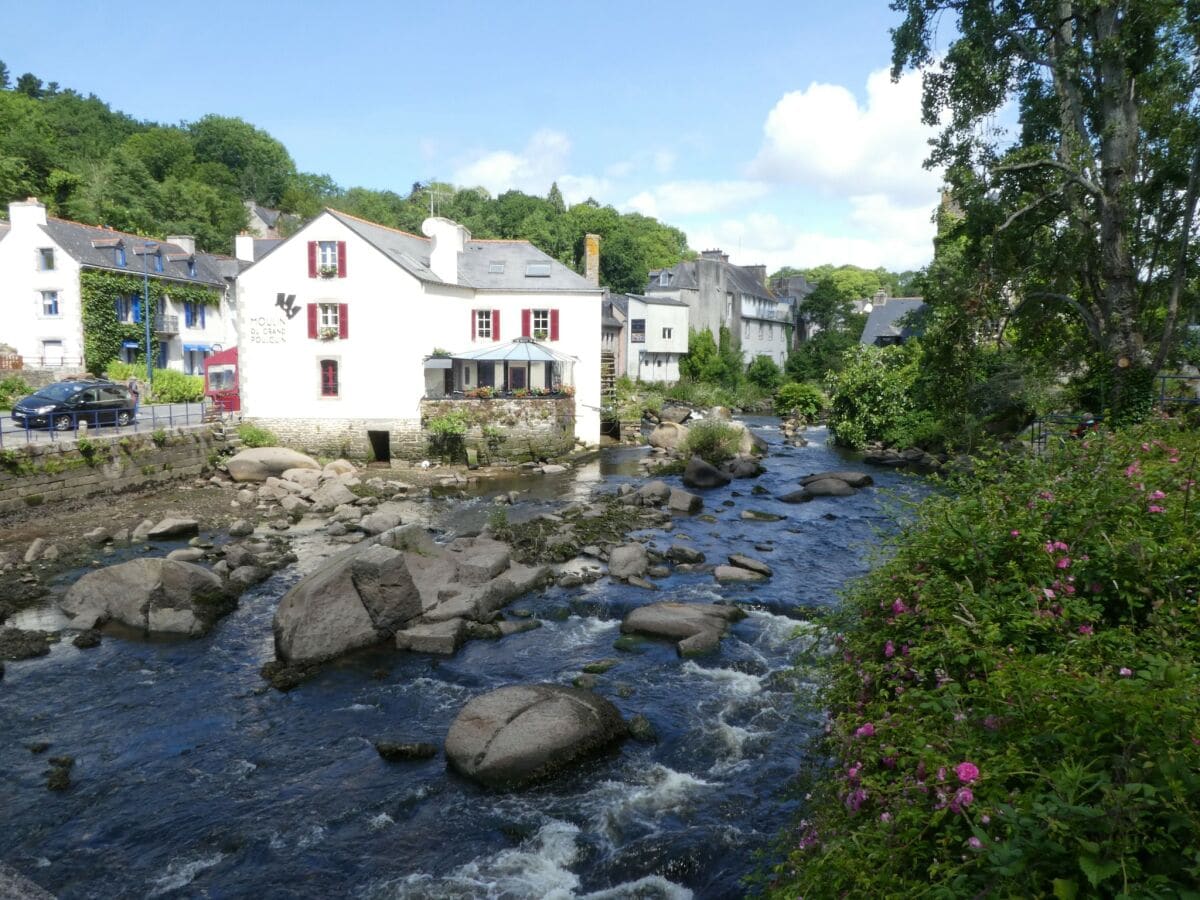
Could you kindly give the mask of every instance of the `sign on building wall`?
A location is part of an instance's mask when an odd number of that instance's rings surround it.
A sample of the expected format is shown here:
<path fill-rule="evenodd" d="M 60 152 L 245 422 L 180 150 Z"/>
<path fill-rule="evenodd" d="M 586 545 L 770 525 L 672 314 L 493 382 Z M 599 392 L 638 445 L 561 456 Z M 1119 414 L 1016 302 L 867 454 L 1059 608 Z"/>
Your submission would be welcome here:
<path fill-rule="evenodd" d="M 645 343 L 646 338 L 645 329 L 645 319 L 630 319 L 630 337 L 631 343 Z"/>

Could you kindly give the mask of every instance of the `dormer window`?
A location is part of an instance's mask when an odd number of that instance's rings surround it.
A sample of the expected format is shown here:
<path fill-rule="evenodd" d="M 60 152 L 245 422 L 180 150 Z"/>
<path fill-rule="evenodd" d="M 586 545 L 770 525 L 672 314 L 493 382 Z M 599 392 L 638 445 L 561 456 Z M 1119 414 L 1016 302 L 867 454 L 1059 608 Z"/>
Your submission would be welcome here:
<path fill-rule="evenodd" d="M 505 270 L 505 261 L 496 261 L 494 260 L 489 262 L 488 271 L 489 274 L 503 274 Z"/>
<path fill-rule="evenodd" d="M 526 266 L 525 277 L 536 278 L 548 278 L 551 274 L 551 262 L 529 262 Z"/>
<path fill-rule="evenodd" d="M 664 270 L 659 273 L 659 286 L 669 286 L 670 274 L 668 270 Z"/>
<path fill-rule="evenodd" d="M 187 268 L 189 277 L 196 277 L 196 264 L 194 258 L 189 258 L 187 261 Z"/>
<path fill-rule="evenodd" d="M 153 259 L 153 268 L 156 273 L 161 273 L 164 271 L 163 258 L 160 253 L 155 253 Z"/>
<path fill-rule="evenodd" d="M 117 245 L 114 249 L 115 264 L 119 267 L 126 267 L 127 263 L 126 256 L 126 251 L 122 245 Z"/>

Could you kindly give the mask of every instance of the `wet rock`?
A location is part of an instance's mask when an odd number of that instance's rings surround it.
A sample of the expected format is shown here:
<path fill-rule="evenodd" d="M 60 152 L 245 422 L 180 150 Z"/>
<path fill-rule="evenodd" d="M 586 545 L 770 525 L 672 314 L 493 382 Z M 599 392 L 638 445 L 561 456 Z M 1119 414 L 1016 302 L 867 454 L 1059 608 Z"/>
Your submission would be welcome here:
<path fill-rule="evenodd" d="M 121 528 L 114 531 L 111 538 L 113 544 L 120 547 L 127 546 L 130 542 L 130 530 L 126 528 Z"/>
<path fill-rule="evenodd" d="M 773 522 L 780 521 L 786 517 L 765 511 L 749 509 L 741 511 L 740 518 L 745 521 L 766 522 Z"/>
<path fill-rule="evenodd" d="M 582 666 L 583 673 L 598 674 L 603 674 L 619 664 L 620 660 L 608 658 L 588 663 Z"/>
<path fill-rule="evenodd" d="M 721 466 L 721 470 L 732 479 L 741 479 L 757 477 L 763 473 L 764 469 L 757 459 L 752 456 L 740 456 L 728 461 Z"/>
<path fill-rule="evenodd" d="M 218 576 L 197 564 L 162 558 L 145 558 L 132 560 L 85 574 L 69 588 L 60 603 L 60 608 L 73 618 L 73 627 L 89 629 L 111 619 L 150 633 L 171 633 L 198 636 L 206 633 L 216 621 L 236 607 L 236 600 Z"/>
<path fill-rule="evenodd" d="M 655 591 L 659 590 L 659 586 L 651 582 L 640 576 L 631 576 L 626 580 L 629 585 L 646 590 Z"/>
<path fill-rule="evenodd" d="M 574 687 L 587 691 L 592 691 L 599 685 L 599 679 L 597 675 L 592 673 L 582 673 L 571 680 Z"/>
<path fill-rule="evenodd" d="M 414 652 L 447 655 L 455 653 L 466 639 L 467 635 L 466 621 L 460 617 L 444 621 L 418 624 L 397 632 L 395 638 L 397 648 Z"/>
<path fill-rule="evenodd" d="M 742 554 L 732 554 L 728 558 L 731 565 L 757 573 L 767 577 L 771 577 L 773 572 L 770 566 L 763 562 Z"/>
<path fill-rule="evenodd" d="M 35 755 L 39 755 L 47 751 L 52 745 L 49 741 L 33 741 L 26 745 L 30 752 Z"/>
<path fill-rule="evenodd" d="M 717 405 L 708 410 L 708 417 L 725 421 L 732 421 L 732 412 L 729 408 Z"/>
<path fill-rule="evenodd" d="M 804 486 L 828 478 L 839 480 L 855 488 L 863 488 L 873 484 L 873 478 L 868 474 L 855 471 L 844 470 L 840 471 L 830 471 L 808 475 L 800 480 L 800 484 Z"/>
<path fill-rule="evenodd" d="M 42 559 L 46 561 L 51 562 L 58 560 L 60 558 L 61 552 L 59 548 L 56 544 L 51 544 L 42 552 Z"/>
<path fill-rule="evenodd" d="M 659 418 L 661 422 L 666 422 L 683 425 L 692 415 L 692 410 L 688 407 L 676 405 L 667 405 L 662 408 L 659 414 Z"/>
<path fill-rule="evenodd" d="M 528 618 L 523 620 L 513 621 L 505 620 L 497 623 L 501 638 L 538 629 L 542 626 L 542 622 L 537 619 Z"/>
<path fill-rule="evenodd" d="M 228 575 L 228 581 L 234 590 L 241 592 L 269 577 L 270 571 L 263 567 L 255 565 L 243 565 L 232 570 Z"/>
<path fill-rule="evenodd" d="M 203 559 L 205 555 L 205 551 L 198 548 L 190 547 L 188 548 L 180 548 L 169 552 L 166 558 L 173 560 L 185 562 L 197 562 Z"/>
<path fill-rule="evenodd" d="M 464 552 L 463 557 L 458 563 L 459 580 L 468 584 L 481 584 L 495 578 L 508 569 L 511 563 L 511 553 L 505 545 L 496 545 Z"/>
<path fill-rule="evenodd" d="M 684 425 L 672 422 L 662 422 L 647 436 L 647 442 L 653 447 L 673 452 L 679 450 L 687 440 L 690 430 Z"/>
<path fill-rule="evenodd" d="M 704 562 L 705 556 L 702 552 L 693 548 L 677 543 L 670 546 L 666 552 L 666 558 L 675 563 L 680 563 L 695 564 Z"/>
<path fill-rule="evenodd" d="M 226 468 L 231 478 L 237 482 L 264 482 L 269 476 L 281 476 L 286 470 L 298 468 L 320 470 L 320 465 L 309 456 L 287 448 L 277 447 L 264 447 L 243 450 L 226 460 Z"/>
<path fill-rule="evenodd" d="M 670 511 L 674 513 L 689 514 L 687 515 L 698 513 L 703 507 L 703 499 L 698 495 L 677 488 L 671 490 L 667 506 Z"/>
<path fill-rule="evenodd" d="M 610 554 L 609 561 L 609 573 L 611 577 L 621 579 L 628 579 L 632 577 L 643 576 L 647 571 L 649 564 L 648 554 L 644 546 L 639 543 L 629 543 L 613 548 Z"/>
<path fill-rule="evenodd" d="M 709 489 L 726 486 L 730 481 L 729 476 L 697 456 L 693 456 L 688 462 L 682 477 L 683 482 L 686 486 L 699 489 Z"/>
<path fill-rule="evenodd" d="M 651 578 L 667 578 L 671 573 L 670 569 L 667 565 L 657 564 L 649 567 L 647 571 L 647 576 Z"/>
<path fill-rule="evenodd" d="M 72 642 L 74 646 L 80 649 L 89 649 L 97 647 L 101 644 L 101 635 L 99 631 L 95 629 L 90 629 L 79 634 L 74 638 Z"/>
<path fill-rule="evenodd" d="M 550 475 L 563 474 L 569 470 L 567 466 L 556 464 L 545 464 L 541 466 L 541 472 L 546 475 Z"/>
<path fill-rule="evenodd" d="M 292 587 L 281 599 L 273 621 L 276 657 L 289 662 L 318 662 L 385 640 L 406 622 L 421 614 L 421 600 L 402 552 L 377 544 L 339 554 Z"/>
<path fill-rule="evenodd" d="M 743 618 L 745 614 L 739 608 L 712 604 L 688 604 L 669 601 L 642 606 L 627 615 L 621 625 L 622 634 L 642 634 L 676 641 L 679 652 L 683 655 L 705 652 L 715 648 L 730 622 Z"/>
<path fill-rule="evenodd" d="M 274 660 L 264 665 L 260 672 L 261 676 L 269 682 L 273 688 L 282 692 L 289 691 L 315 676 L 320 672 L 320 668 L 317 664 L 307 663 L 293 664 L 278 660 Z"/>
<path fill-rule="evenodd" d="M 739 441 L 738 452 L 739 456 L 761 456 L 767 454 L 769 447 L 765 440 L 741 422 L 731 422 L 732 426 L 741 432 Z"/>
<path fill-rule="evenodd" d="M 362 517 L 358 525 L 366 534 L 378 534 L 399 526 L 402 522 L 401 515 L 397 511 L 389 509 L 382 509 Z"/>
<path fill-rule="evenodd" d="M 5 900 L 54 900 L 54 896 L 21 874 L 16 870 L 0 862 L 0 899 Z"/>
<path fill-rule="evenodd" d="M 157 523 L 148 530 L 145 535 L 145 540 L 162 540 L 182 537 L 196 534 L 199 530 L 199 523 L 196 519 L 188 518 L 166 518 Z"/>
<path fill-rule="evenodd" d="M 154 521 L 149 519 L 143 519 L 134 529 L 131 535 L 131 541 L 134 543 L 140 543 L 146 541 L 149 533 L 153 529 L 155 525 Z"/>
<path fill-rule="evenodd" d="M 357 498 L 351 490 L 343 484 L 337 481 L 327 481 L 312 493 L 313 511 L 321 511 L 332 510 L 343 504 L 353 504 Z M 360 516 L 362 511 L 358 511 Z"/>
<path fill-rule="evenodd" d="M 567 588 L 571 588 L 578 587 L 584 584 L 584 580 L 581 574 L 577 572 L 566 572 L 560 576 L 557 583 L 560 587 Z"/>
<path fill-rule="evenodd" d="M 302 498 L 294 495 L 289 495 L 284 497 L 280 501 L 280 505 L 285 512 L 290 516 L 300 517 L 310 510 L 310 503 Z"/>
<path fill-rule="evenodd" d="M 331 537 L 339 537 L 347 534 L 348 530 L 347 526 L 343 522 L 334 521 L 325 528 L 325 533 Z"/>
<path fill-rule="evenodd" d="M 657 732 L 645 715 L 639 713 L 630 718 L 629 723 L 630 736 L 635 740 L 642 743 L 653 743 L 658 741 L 658 736 Z"/>
<path fill-rule="evenodd" d="M 110 535 L 107 529 L 103 527 L 97 527 L 85 533 L 83 538 L 92 546 L 102 546 L 110 540 Z"/>
<path fill-rule="evenodd" d="M 751 495 L 760 496 L 768 494 L 770 492 L 764 486 L 760 485 L 754 485 L 751 489 Z"/>
<path fill-rule="evenodd" d="M 0 629 L 0 659 L 14 661 L 47 655 L 56 637 L 50 632 L 7 627 Z"/>
<path fill-rule="evenodd" d="M 757 582 L 764 581 L 768 576 L 760 572 L 734 565 L 732 566 L 719 565 L 713 570 L 714 578 L 720 583 Z"/>
<path fill-rule="evenodd" d="M 669 484 L 661 480 L 653 480 L 637 489 L 636 494 L 645 506 L 659 506 L 668 501 L 673 490 Z M 621 487 L 628 487 L 626 484 Z"/>
<path fill-rule="evenodd" d="M 591 692 L 553 684 L 506 687 L 475 698 L 458 714 L 447 735 L 445 749 L 450 766 L 466 777 L 492 787 L 511 788 L 548 778 L 625 737 L 628 729 L 616 708 L 607 700 Z"/>
<path fill-rule="evenodd" d="M 40 537 L 33 540 L 27 549 L 23 557 L 25 563 L 32 563 L 41 559 L 47 545 L 47 541 Z"/>
<path fill-rule="evenodd" d="M 422 742 L 397 742 L 381 740 L 374 742 L 374 747 L 381 758 L 390 761 L 415 760 L 425 760 L 437 756 L 439 749 L 435 744 Z"/>

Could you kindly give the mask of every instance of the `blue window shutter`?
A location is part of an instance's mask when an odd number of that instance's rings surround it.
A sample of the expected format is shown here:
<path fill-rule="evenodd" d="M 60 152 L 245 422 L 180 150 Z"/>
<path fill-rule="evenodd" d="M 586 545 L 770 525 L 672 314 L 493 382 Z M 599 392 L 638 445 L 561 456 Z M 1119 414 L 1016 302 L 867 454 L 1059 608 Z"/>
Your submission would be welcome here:
<path fill-rule="evenodd" d="M 200 322 L 200 328 L 203 329 L 205 328 L 206 320 L 206 309 L 204 304 L 199 304 Z"/>
<path fill-rule="evenodd" d="M 135 296 L 132 298 L 133 312 L 133 321 L 139 324 L 142 320 L 142 309 L 141 298 Z"/>
<path fill-rule="evenodd" d="M 184 302 L 185 324 L 186 327 L 191 327 L 193 323 L 193 307 L 191 302 Z"/>

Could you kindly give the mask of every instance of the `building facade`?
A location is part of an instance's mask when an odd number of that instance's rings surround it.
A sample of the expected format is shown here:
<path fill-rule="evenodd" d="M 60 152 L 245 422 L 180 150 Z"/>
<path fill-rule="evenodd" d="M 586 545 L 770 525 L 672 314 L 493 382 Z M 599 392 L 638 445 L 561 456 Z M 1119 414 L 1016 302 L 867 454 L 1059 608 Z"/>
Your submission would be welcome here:
<path fill-rule="evenodd" d="M 611 341 L 620 348 L 616 354 L 618 373 L 636 381 L 674 383 L 680 379 L 679 361 L 688 349 L 689 308 L 685 302 L 665 297 L 619 294 L 610 297 L 613 320 L 620 324 Z"/>
<path fill-rule="evenodd" d="M 244 414 L 297 445 L 314 450 L 379 456 L 420 455 L 424 404 L 486 399 L 494 395 L 508 399 L 572 396 L 572 438 L 594 445 L 599 438 L 601 290 L 525 241 L 477 241 L 460 225 L 441 218 L 427 219 L 419 237 L 329 209 L 242 271 L 238 284 L 242 408 Z"/>

